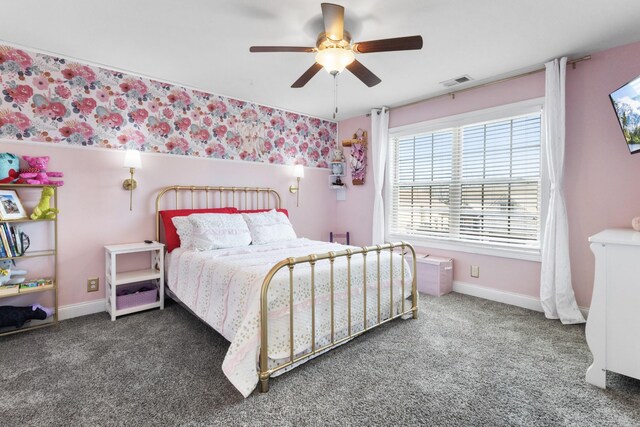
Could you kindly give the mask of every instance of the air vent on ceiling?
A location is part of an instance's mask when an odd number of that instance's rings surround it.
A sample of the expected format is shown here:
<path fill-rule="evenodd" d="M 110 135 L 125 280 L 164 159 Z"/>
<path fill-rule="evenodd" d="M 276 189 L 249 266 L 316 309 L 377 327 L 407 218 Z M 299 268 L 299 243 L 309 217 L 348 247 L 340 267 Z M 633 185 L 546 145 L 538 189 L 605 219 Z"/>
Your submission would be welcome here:
<path fill-rule="evenodd" d="M 464 83 L 468 82 L 472 80 L 474 80 L 468 75 L 464 75 L 459 77 L 448 80 L 439 83 L 446 87 L 450 87 Z"/>

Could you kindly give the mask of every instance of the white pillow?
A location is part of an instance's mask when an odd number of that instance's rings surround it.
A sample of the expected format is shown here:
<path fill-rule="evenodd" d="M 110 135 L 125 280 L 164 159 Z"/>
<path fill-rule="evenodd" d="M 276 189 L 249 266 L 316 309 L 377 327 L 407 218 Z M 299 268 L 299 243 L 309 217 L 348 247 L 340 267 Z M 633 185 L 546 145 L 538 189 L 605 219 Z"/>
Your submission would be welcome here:
<path fill-rule="evenodd" d="M 192 214 L 187 217 L 191 223 L 192 227 L 192 249 L 201 251 L 225 248 L 229 248 L 247 246 L 251 243 L 251 235 L 247 226 L 243 218 L 240 214 L 224 214 L 207 213 L 203 214 Z"/>
<path fill-rule="evenodd" d="M 286 215 L 273 209 L 267 212 L 242 214 L 250 231 L 252 240 L 252 244 L 264 244 L 268 243 L 292 240 L 297 238 L 296 234 L 289 220 Z"/>
<path fill-rule="evenodd" d="M 173 217 L 172 221 L 180 238 L 180 248 L 193 249 L 193 226 L 188 216 L 181 216 L 177 217 Z"/>

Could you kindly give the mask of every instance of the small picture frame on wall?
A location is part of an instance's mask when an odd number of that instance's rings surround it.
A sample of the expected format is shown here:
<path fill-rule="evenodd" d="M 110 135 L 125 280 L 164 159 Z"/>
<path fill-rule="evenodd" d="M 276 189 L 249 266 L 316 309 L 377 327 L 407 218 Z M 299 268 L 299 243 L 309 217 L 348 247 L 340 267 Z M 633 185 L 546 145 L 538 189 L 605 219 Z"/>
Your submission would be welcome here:
<path fill-rule="evenodd" d="M 0 220 L 13 220 L 22 219 L 27 217 L 26 211 L 25 211 L 15 190 L 0 190 Z"/>

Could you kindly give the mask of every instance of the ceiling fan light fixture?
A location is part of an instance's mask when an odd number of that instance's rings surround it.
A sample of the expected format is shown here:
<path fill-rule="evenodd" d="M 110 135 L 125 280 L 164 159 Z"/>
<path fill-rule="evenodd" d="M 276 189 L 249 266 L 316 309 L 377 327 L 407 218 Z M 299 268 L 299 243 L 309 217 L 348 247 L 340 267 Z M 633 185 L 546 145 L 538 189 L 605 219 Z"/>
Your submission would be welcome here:
<path fill-rule="evenodd" d="M 316 55 L 316 62 L 323 66 L 328 73 L 333 75 L 343 71 L 347 65 L 351 64 L 355 59 L 354 53 L 351 49 L 347 49 L 339 47 L 333 47 L 319 50 Z"/>
<path fill-rule="evenodd" d="M 329 3 L 321 3 L 324 30 L 318 34 L 315 47 L 283 46 L 250 46 L 250 52 L 316 52 L 316 61 L 290 87 L 295 88 L 302 88 L 323 68 L 334 77 L 346 69 L 370 88 L 382 82 L 378 77 L 355 58 L 356 53 L 360 54 L 412 50 L 420 50 L 423 46 L 423 40 L 421 35 L 364 41 L 352 43 L 351 35 L 344 27 L 344 6 Z M 334 88 L 337 83 L 334 78 Z"/>

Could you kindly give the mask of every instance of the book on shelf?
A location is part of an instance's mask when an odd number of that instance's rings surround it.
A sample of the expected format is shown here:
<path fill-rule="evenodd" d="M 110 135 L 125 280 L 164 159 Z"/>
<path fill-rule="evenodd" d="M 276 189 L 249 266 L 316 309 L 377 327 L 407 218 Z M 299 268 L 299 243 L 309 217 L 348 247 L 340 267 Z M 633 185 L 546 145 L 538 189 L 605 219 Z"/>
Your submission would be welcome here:
<path fill-rule="evenodd" d="M 11 250 L 5 231 L 5 227 L 6 223 L 2 223 L 0 226 L 0 240 L 1 240 L 5 250 L 7 257 L 13 257 L 14 255 L 11 251 Z"/>
<path fill-rule="evenodd" d="M 16 250 L 13 239 L 11 229 L 12 228 L 8 223 L 4 222 L 5 223 L 2 223 L 7 241 L 11 252 L 14 257 L 19 255 L 17 251 Z"/>
<path fill-rule="evenodd" d="M 18 225 L 17 224 L 14 228 L 17 247 L 18 250 L 20 255 L 24 255 L 24 254 L 26 250 L 24 246 L 24 241 L 23 236 L 26 236 L 24 232 L 22 231 L 22 227 Z M 28 236 L 27 239 L 28 241 Z"/>
<path fill-rule="evenodd" d="M 4 258 L 13 257 L 18 257 L 24 255 L 25 252 L 29 245 L 29 237 L 23 232 L 21 227 L 17 225 L 10 225 L 4 222 L 0 224 L 0 257 Z"/>
<path fill-rule="evenodd" d="M 9 229 L 11 236 L 11 241 L 13 245 L 13 247 L 18 255 L 21 255 L 21 252 L 18 246 L 16 226 L 10 226 Z"/>

